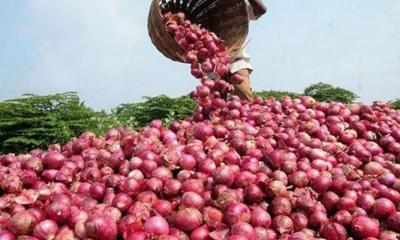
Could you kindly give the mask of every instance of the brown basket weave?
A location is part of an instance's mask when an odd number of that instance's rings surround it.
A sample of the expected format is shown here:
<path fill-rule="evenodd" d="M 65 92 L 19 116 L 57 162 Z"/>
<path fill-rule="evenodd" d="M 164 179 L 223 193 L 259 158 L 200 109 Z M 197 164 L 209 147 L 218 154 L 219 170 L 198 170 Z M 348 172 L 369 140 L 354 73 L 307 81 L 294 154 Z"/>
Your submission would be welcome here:
<path fill-rule="evenodd" d="M 150 9 L 148 20 L 148 29 L 150 37 L 153 43 L 159 51 L 172 60 L 182 62 L 182 60 L 178 57 L 179 47 L 174 40 L 170 33 L 166 29 L 161 17 L 161 12 L 184 12 L 189 19 L 193 22 L 201 25 L 211 31 L 216 33 L 225 43 L 229 50 L 231 56 L 241 48 L 248 34 L 248 19 L 245 2 L 242 0 L 153 0 Z"/>

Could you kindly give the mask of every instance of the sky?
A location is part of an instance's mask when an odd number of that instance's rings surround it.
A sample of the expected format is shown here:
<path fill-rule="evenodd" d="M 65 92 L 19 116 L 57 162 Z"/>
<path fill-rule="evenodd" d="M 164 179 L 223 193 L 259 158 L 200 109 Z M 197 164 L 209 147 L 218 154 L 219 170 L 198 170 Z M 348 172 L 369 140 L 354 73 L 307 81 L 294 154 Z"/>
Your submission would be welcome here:
<path fill-rule="evenodd" d="M 199 83 L 189 75 L 189 66 L 171 61 L 158 52 L 151 42 L 147 30 L 147 17 L 150 0 L 12 0 L 2 0 L 0 4 L 0 101 L 18 97 L 25 93 L 48 94 L 70 91 L 76 91 L 85 103 L 92 108 L 108 110 L 122 103 L 136 102 L 141 100 L 143 96 L 156 96 L 162 94 L 173 96 L 180 96 L 188 93 Z M 249 35 L 251 39 L 248 48 L 254 68 L 252 82 L 254 90 L 281 90 L 302 92 L 306 86 L 319 82 L 325 82 L 352 90 L 360 96 L 360 101 L 369 103 L 375 100 L 390 100 L 400 97 L 400 0 L 377 1 L 373 0 L 265 0 L 268 10 L 267 14 L 255 22 L 251 22 Z"/>

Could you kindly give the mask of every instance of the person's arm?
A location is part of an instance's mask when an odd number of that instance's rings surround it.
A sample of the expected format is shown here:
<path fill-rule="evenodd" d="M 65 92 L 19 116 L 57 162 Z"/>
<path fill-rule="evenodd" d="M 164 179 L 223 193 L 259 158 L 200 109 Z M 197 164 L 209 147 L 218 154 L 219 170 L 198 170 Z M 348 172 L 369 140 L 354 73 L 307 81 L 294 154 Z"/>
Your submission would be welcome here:
<path fill-rule="evenodd" d="M 257 19 L 266 13 L 267 9 L 267 8 L 263 2 L 261 1 L 263 0 L 248 0 L 251 5 L 253 9 L 254 14 Z"/>

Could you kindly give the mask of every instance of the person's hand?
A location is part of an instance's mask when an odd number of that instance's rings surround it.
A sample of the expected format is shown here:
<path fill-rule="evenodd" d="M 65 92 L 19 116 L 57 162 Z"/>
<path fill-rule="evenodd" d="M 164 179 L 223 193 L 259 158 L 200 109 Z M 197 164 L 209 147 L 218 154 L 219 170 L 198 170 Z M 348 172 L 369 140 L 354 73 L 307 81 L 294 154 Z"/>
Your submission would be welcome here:
<path fill-rule="evenodd" d="M 248 0 L 252 7 L 254 12 L 254 14 L 257 19 L 266 13 L 267 9 L 267 8 L 263 2 L 261 1 L 263 0 Z"/>

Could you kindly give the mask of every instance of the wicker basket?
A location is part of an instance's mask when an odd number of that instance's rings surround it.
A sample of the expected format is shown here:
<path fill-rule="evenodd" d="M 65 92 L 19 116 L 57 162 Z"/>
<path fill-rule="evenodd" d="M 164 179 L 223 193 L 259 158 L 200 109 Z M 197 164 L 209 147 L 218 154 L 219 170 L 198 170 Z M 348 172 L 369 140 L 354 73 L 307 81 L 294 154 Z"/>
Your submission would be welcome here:
<path fill-rule="evenodd" d="M 150 9 L 148 20 L 148 29 L 150 37 L 153 43 L 159 51 L 172 60 L 182 62 L 182 60 L 178 57 L 179 47 L 174 40 L 171 35 L 166 29 L 161 17 L 161 12 L 184 12 L 189 19 L 193 22 L 201 25 L 213 32 L 223 39 L 230 52 L 231 56 L 242 47 L 248 33 L 248 19 L 245 2 L 242 0 L 153 0 Z"/>

